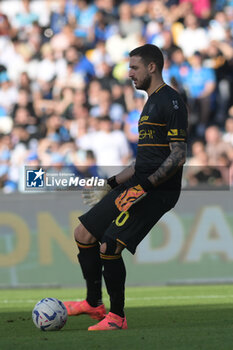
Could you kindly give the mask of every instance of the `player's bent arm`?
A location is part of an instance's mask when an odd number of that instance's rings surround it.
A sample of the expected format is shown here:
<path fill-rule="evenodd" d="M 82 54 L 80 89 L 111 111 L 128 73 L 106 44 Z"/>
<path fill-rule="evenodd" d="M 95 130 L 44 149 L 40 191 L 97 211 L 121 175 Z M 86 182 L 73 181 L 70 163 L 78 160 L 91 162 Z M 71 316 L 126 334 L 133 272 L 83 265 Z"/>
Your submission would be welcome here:
<path fill-rule="evenodd" d="M 113 176 L 107 180 L 107 184 L 112 188 L 114 188 L 119 185 L 123 183 L 133 176 L 133 175 L 135 171 L 135 160 L 131 165 L 126 168 L 119 173 Z"/>
<path fill-rule="evenodd" d="M 148 190 L 159 185 L 164 182 L 177 172 L 178 169 L 184 164 L 186 159 L 187 147 L 186 143 L 182 142 L 175 142 L 170 144 L 171 153 L 158 169 L 151 175 L 142 183 L 132 187 L 126 189 L 116 198 L 115 203 L 117 208 L 121 211 L 128 211 L 132 205 L 134 205 L 146 196 Z"/>
<path fill-rule="evenodd" d="M 116 175 L 115 176 L 115 177 L 117 184 L 121 184 L 128 180 L 128 179 L 132 177 L 135 171 L 135 160 L 134 162 L 119 173 Z"/>
<path fill-rule="evenodd" d="M 184 164 L 186 160 L 187 150 L 187 144 L 184 142 L 173 142 L 169 144 L 170 146 L 171 152 L 169 156 L 167 158 L 161 165 L 153 174 L 148 177 L 149 180 L 152 184 L 155 187 L 168 180 L 171 176 L 175 174 L 180 167 Z"/>

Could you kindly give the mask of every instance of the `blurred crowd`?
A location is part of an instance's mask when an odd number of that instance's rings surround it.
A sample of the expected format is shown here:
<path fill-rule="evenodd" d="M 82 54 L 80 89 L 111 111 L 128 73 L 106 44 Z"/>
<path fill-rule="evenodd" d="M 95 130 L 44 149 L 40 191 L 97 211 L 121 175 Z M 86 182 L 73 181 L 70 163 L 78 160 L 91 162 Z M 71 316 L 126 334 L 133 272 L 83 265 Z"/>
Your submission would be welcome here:
<path fill-rule="evenodd" d="M 134 0 L 123 1 L 115 0 L 0 0 L 0 188 L 7 194 L 18 190 L 25 164 L 32 167 L 49 166 L 59 169 L 70 166 L 76 169 L 78 173 L 86 173 L 85 169 L 92 169 L 94 174 L 100 166 L 126 166 L 135 156 L 138 137 L 137 122 L 146 99 L 145 92 L 135 90 L 128 78 L 128 52 L 143 43 L 155 44 L 162 49 L 165 59 L 163 77 L 165 82 L 180 92 L 186 102 L 189 112 L 189 144 L 186 181 L 192 186 L 207 181 L 217 185 L 233 183 L 233 12 L 233 0 L 146 0 L 142 1 Z"/>

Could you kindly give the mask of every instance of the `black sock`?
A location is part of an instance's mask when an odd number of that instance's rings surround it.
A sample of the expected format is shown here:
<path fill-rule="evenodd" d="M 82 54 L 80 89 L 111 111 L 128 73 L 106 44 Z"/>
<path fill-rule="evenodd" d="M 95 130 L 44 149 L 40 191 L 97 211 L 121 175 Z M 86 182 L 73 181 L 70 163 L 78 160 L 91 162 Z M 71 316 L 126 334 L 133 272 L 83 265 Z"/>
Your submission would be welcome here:
<path fill-rule="evenodd" d="M 125 286 L 126 272 L 124 262 L 121 256 L 113 255 L 112 257 L 102 254 L 101 253 L 101 257 L 104 269 L 103 274 L 107 290 L 110 297 L 110 312 L 114 313 L 124 318 L 124 312 L 125 290 Z"/>
<path fill-rule="evenodd" d="M 84 278 L 86 281 L 87 291 L 87 295 L 86 299 L 89 304 L 93 307 L 97 307 L 98 305 L 102 304 L 102 263 L 100 257 L 99 247 L 99 243 L 97 242 L 93 244 L 83 244 L 77 241 L 76 240 L 79 250 L 78 259 L 81 267 Z"/>

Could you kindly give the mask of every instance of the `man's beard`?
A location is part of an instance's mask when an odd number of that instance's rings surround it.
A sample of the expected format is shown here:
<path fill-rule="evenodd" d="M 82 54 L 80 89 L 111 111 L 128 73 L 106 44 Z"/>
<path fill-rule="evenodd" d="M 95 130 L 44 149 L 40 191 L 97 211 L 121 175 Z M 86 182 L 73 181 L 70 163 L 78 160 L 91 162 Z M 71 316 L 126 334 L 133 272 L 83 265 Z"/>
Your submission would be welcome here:
<path fill-rule="evenodd" d="M 151 76 L 149 75 L 147 75 L 142 82 L 137 88 L 138 89 L 146 91 L 148 90 L 151 84 Z"/>

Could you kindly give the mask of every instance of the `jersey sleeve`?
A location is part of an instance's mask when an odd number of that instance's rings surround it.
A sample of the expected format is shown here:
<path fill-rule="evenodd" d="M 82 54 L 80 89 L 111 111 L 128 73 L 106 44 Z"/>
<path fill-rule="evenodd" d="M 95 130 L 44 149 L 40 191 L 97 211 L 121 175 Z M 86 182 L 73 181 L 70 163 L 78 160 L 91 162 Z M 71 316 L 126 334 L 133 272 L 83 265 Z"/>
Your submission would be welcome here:
<path fill-rule="evenodd" d="M 171 100 L 171 105 L 168 113 L 167 122 L 167 139 L 168 143 L 173 142 L 187 142 L 187 135 L 188 119 L 187 110 L 183 102 L 181 101 L 175 100 Z"/>

